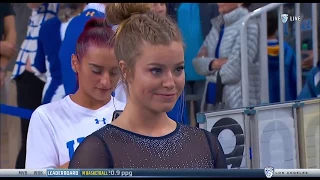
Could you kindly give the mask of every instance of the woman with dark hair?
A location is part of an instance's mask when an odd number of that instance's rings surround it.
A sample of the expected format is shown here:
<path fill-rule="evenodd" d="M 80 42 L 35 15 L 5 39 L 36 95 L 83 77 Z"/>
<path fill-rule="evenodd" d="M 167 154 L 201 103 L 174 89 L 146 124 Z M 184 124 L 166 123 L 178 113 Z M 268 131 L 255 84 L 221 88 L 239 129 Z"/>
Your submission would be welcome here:
<path fill-rule="evenodd" d="M 62 99 L 41 106 L 34 111 L 31 118 L 28 132 L 27 145 L 26 168 L 34 169 L 35 168 L 63 168 L 68 167 L 68 164 L 73 155 L 74 151 L 84 138 L 112 121 L 114 110 L 123 110 L 125 105 L 111 96 L 120 78 L 117 61 L 113 49 L 113 45 L 107 43 L 115 32 L 109 27 L 105 27 L 104 23 L 104 19 L 91 19 L 87 23 L 76 44 L 76 52 L 72 56 L 72 69 L 77 75 L 79 87 L 75 94 L 66 96 Z"/>
<path fill-rule="evenodd" d="M 59 53 L 60 64 L 61 68 L 63 84 L 66 95 L 72 94 L 77 91 L 76 76 L 72 69 L 71 65 L 70 60 L 71 55 L 75 52 L 76 48 L 76 44 L 77 40 L 84 28 L 86 23 L 93 17 L 100 18 L 104 18 L 105 16 L 104 11 L 107 3 L 88 3 L 82 12 L 77 16 L 71 20 L 69 24 L 65 34 L 65 38 L 61 45 Z"/>
<path fill-rule="evenodd" d="M 62 41 L 63 41 L 66 28 L 67 28 L 68 24 L 72 18 L 82 12 L 85 5 L 84 3 L 60 3 L 60 7 L 58 17 L 55 17 L 43 23 L 40 30 L 38 40 L 38 46 L 34 64 L 32 68 L 35 73 L 35 75 L 42 79 L 46 82 L 43 90 L 42 97 L 42 103 L 44 104 L 61 99 L 65 96 L 65 91 L 62 82 L 60 62 L 58 55 Z"/>

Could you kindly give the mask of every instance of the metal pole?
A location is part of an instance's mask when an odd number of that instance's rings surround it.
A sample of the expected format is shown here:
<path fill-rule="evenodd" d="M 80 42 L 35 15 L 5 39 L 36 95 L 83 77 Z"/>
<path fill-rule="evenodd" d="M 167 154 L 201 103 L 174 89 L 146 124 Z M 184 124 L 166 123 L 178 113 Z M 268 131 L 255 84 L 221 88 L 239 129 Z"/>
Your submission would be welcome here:
<path fill-rule="evenodd" d="M 317 32 L 318 30 L 317 13 L 318 15 L 317 10 L 317 3 L 312 3 L 312 30 L 313 46 L 313 66 L 315 67 L 317 66 L 318 58 L 318 34 Z"/>
<path fill-rule="evenodd" d="M 267 12 L 262 12 L 260 19 L 260 37 L 259 41 L 260 63 L 260 87 L 261 91 L 260 92 L 261 102 L 264 103 L 269 103 L 269 82 L 268 63 L 267 43 Z"/>
<path fill-rule="evenodd" d="M 278 12 L 279 17 L 278 20 L 278 30 L 279 40 L 280 54 L 279 59 L 280 63 L 279 64 L 280 82 L 280 102 L 285 102 L 285 70 L 284 53 L 284 35 L 283 31 L 284 27 L 282 26 L 284 25 L 280 19 L 280 18 L 283 13 L 283 6 L 280 6 Z"/>
<path fill-rule="evenodd" d="M 295 21 L 295 35 L 296 39 L 295 43 L 296 47 L 296 63 L 297 87 L 297 94 L 298 96 L 301 91 L 302 87 L 302 76 L 301 59 L 301 22 L 299 21 Z M 300 16 L 300 3 L 295 3 L 295 16 L 298 17 Z"/>
<path fill-rule="evenodd" d="M 242 23 L 241 34 L 241 73 L 242 89 L 243 107 L 248 107 L 249 105 L 249 80 L 248 67 L 248 63 L 247 44 L 247 21 L 249 20 L 247 20 Z"/>

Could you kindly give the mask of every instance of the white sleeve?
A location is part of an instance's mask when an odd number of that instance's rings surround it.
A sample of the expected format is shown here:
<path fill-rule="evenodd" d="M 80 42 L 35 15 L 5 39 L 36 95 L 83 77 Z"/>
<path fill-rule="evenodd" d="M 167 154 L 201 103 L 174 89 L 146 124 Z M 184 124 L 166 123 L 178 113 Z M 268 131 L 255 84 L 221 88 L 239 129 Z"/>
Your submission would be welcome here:
<path fill-rule="evenodd" d="M 58 157 L 58 153 L 55 147 L 55 143 L 54 141 L 55 137 L 52 125 L 50 123 L 49 119 L 44 114 L 40 112 L 38 107 L 32 115 L 29 126 L 27 138 L 26 154 L 26 158 L 25 169 L 30 169 L 55 168 L 59 166 Z"/>

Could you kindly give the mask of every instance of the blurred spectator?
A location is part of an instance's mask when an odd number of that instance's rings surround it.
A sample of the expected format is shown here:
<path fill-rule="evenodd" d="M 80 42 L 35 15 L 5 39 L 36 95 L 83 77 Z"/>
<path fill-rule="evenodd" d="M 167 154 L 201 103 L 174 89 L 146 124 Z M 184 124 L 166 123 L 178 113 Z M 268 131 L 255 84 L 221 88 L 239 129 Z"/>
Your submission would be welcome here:
<path fill-rule="evenodd" d="M 27 3 L 28 7 L 32 9 L 32 13 L 29 20 L 27 35 L 24 41 L 21 46 L 20 52 L 19 52 L 13 72 L 12 78 L 16 81 L 17 89 L 17 97 L 18 107 L 23 108 L 34 110 L 40 105 L 41 105 L 42 93 L 45 78 L 41 80 L 33 74 L 32 68 L 36 54 L 37 48 L 37 41 L 40 29 L 42 23 L 51 18 L 57 16 L 58 7 L 58 3 Z M 25 166 L 26 146 L 26 142 L 27 134 L 29 123 L 29 119 L 21 119 L 21 127 L 22 145 L 17 159 L 16 166 L 17 169 L 24 168 Z"/>
<path fill-rule="evenodd" d="M 167 8 L 165 3 L 153 3 L 153 5 L 152 10 L 161 15 L 167 15 Z"/>
<path fill-rule="evenodd" d="M 16 48 L 17 51 L 16 52 L 12 59 L 13 60 L 9 62 L 8 67 L 9 75 L 8 73 L 9 78 L 11 78 L 13 69 L 16 62 L 17 56 L 19 52 L 18 50 L 19 50 L 26 36 L 27 31 L 28 27 L 29 19 L 30 16 L 32 11 L 27 5 L 27 3 L 12 3 L 15 14 L 15 23 L 17 35 Z"/>
<path fill-rule="evenodd" d="M 213 82 L 217 83 L 216 104 L 216 109 L 226 109 L 239 108 L 243 106 L 242 95 L 241 70 L 241 44 L 240 31 L 242 20 L 249 12 L 247 8 L 251 3 L 218 3 L 219 11 L 221 15 L 212 21 L 213 26 L 209 34 L 206 38 L 199 52 L 198 56 L 194 58 L 193 63 L 196 70 L 199 74 L 207 76 L 207 82 Z M 260 100 L 259 76 L 258 47 L 258 35 L 259 33 L 258 24 L 255 19 L 250 19 L 247 25 L 248 51 L 249 91 L 249 105 L 258 105 Z"/>
<path fill-rule="evenodd" d="M 190 123 L 194 125 L 193 118 L 194 120 L 194 114 L 200 111 L 200 107 L 202 95 L 204 91 L 205 81 L 205 77 L 201 76 L 196 73 L 192 64 L 192 60 L 197 54 L 205 38 L 210 31 L 212 26 L 210 20 L 219 15 L 218 9 L 216 3 L 168 3 L 168 15 L 172 17 L 177 23 L 182 33 L 185 45 L 185 61 L 186 87 L 186 94 L 195 94 L 200 97 L 195 101 L 190 101 L 190 117 L 191 121 Z"/>
<path fill-rule="evenodd" d="M 71 64 L 71 56 L 75 53 L 75 49 L 77 40 L 81 33 L 87 21 L 94 17 L 105 17 L 105 8 L 106 4 L 100 3 L 88 3 L 84 10 L 80 15 L 73 18 L 70 22 L 67 28 L 65 33 L 65 37 L 63 41 L 59 52 L 59 56 L 62 76 L 63 85 L 65 90 L 66 95 L 74 94 L 78 88 L 76 82 L 77 82 L 77 78 L 75 73 L 72 69 Z"/>
<path fill-rule="evenodd" d="M 310 39 L 308 39 L 304 41 L 303 40 L 302 44 L 307 44 L 308 46 L 308 50 L 302 50 L 301 53 L 303 56 L 307 56 L 303 59 L 302 60 L 302 65 L 301 63 L 303 71 L 307 71 L 311 69 L 313 66 L 313 55 L 312 44 L 312 40 Z"/>
<path fill-rule="evenodd" d="M 298 97 L 298 99 L 302 100 L 305 99 L 320 97 L 320 59 L 318 59 L 317 67 L 313 67 L 309 72 L 304 86 Z M 318 58 L 320 58 L 320 40 L 318 37 Z M 318 26 L 318 36 L 320 32 L 320 26 Z M 310 60 L 313 61 L 313 60 L 314 59 Z"/>
<path fill-rule="evenodd" d="M 9 61 L 15 53 L 16 49 L 15 45 L 16 43 L 16 39 L 15 18 L 15 14 L 11 3 L 0 3 L 0 86 L 2 86 L 4 82 L 6 75 L 7 66 Z"/>
<path fill-rule="evenodd" d="M 60 61 L 58 56 L 60 48 L 62 42 L 64 37 L 65 31 L 71 19 L 82 12 L 86 4 L 84 3 L 60 3 L 60 6 L 58 16 L 51 19 L 43 23 L 40 30 L 38 40 L 38 46 L 33 69 L 36 76 L 45 76 L 46 82 L 43 91 L 42 103 L 44 104 L 61 99 L 65 96 L 65 91 L 62 82 Z"/>
<path fill-rule="evenodd" d="M 299 100 L 303 100 L 313 98 L 320 98 L 320 61 L 318 61 L 317 66 L 318 67 L 313 67 L 309 72 L 304 86 L 298 97 Z"/>
<path fill-rule="evenodd" d="M 279 18 L 278 15 L 278 11 L 272 11 L 268 13 L 267 18 L 268 52 L 269 86 L 269 102 L 272 103 L 280 102 L 280 72 L 279 67 L 280 61 L 279 57 L 280 49 L 279 43 L 277 35 L 278 26 L 277 26 Z M 284 42 L 284 52 L 285 74 L 285 101 L 295 100 L 297 96 L 297 91 L 296 83 L 297 85 L 296 74 L 296 60 L 295 53 L 292 47 L 286 42 Z"/>

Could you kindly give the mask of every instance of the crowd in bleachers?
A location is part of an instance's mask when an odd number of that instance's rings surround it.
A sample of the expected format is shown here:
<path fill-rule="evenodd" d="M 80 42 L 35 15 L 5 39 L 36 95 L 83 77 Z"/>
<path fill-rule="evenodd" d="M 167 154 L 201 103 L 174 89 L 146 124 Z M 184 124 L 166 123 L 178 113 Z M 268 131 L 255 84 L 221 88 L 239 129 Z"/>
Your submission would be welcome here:
<path fill-rule="evenodd" d="M 111 3 L 26 3 L 31 10 L 26 35 L 18 50 L 16 49 L 18 28 L 15 27 L 15 16 L 20 12 L 14 12 L 11 3 L 0 3 L 0 10 L 0 43 L 0 81 L 2 86 L 7 73 L 8 65 L 16 53 L 17 55 L 11 78 L 15 81 L 17 88 L 17 103 L 20 108 L 35 110 L 30 120 L 21 118 L 22 146 L 17 159 L 16 168 L 31 168 L 68 167 L 76 147 L 89 135 L 111 121 L 105 119 L 105 112 L 110 112 L 110 117 L 114 116 L 114 111 L 123 110 L 128 102 L 128 89 L 126 76 L 131 73 L 126 65 L 122 65 L 120 60 L 132 59 L 139 54 L 133 50 L 136 42 L 131 42 L 129 38 L 124 38 L 122 43 L 112 43 L 114 37 L 128 37 L 120 34 L 126 32 L 122 22 L 117 22 L 115 18 L 129 18 L 126 23 L 133 23 L 135 18 L 123 17 L 113 14 L 112 8 L 108 8 Z M 160 16 L 172 18 L 179 28 L 184 46 L 184 66 L 177 66 L 174 72 L 178 73 L 184 69 L 185 79 L 185 84 L 173 108 L 166 110 L 168 117 L 182 124 L 196 126 L 195 115 L 201 111 L 210 111 L 227 110 L 242 107 L 241 60 L 241 46 L 240 31 L 242 20 L 250 13 L 248 9 L 252 3 L 150 3 L 150 10 Z M 269 83 L 269 103 L 275 103 L 280 102 L 280 79 L 279 60 L 280 48 L 284 48 L 285 70 L 285 101 L 309 98 L 320 97 L 320 60 L 317 67 L 311 68 L 302 92 L 297 93 L 296 56 L 295 51 L 286 41 L 283 47 L 279 47 L 278 32 L 277 26 L 279 18 L 277 12 L 270 11 L 267 16 L 267 31 L 269 82 L 260 82 L 259 43 L 259 23 L 257 19 L 249 19 L 247 29 L 247 44 L 249 72 L 249 102 L 251 106 L 260 104 L 260 83 Z M 161 43 L 165 44 L 166 38 L 174 38 L 179 39 L 173 28 L 164 26 L 163 33 L 153 37 L 151 32 L 145 32 L 150 34 L 150 39 L 146 34 L 146 39 L 154 44 Z M 76 127 L 70 127 L 77 123 L 70 120 L 88 120 L 94 118 L 99 126 L 92 127 L 85 123 Z M 149 70 L 156 75 L 162 73 L 163 69 L 157 68 Z M 310 69 L 312 65 L 309 60 L 303 63 L 304 68 Z M 143 24 L 149 20 L 141 17 L 141 29 Z M 143 96 L 134 94 L 135 90 L 131 88 L 132 96 Z M 115 52 L 109 52 L 110 47 L 115 47 Z M 136 32 L 127 30 L 133 37 Z M 206 107 L 200 106 L 204 99 Z M 65 153 L 58 151 L 66 147 Z M 306 58 L 312 60 L 311 54 Z M 60 125 L 57 119 L 63 120 Z M 113 96 L 110 100 L 108 93 Z M 132 56 L 127 54 L 132 51 Z M 157 24 L 153 25 L 158 28 Z"/>

